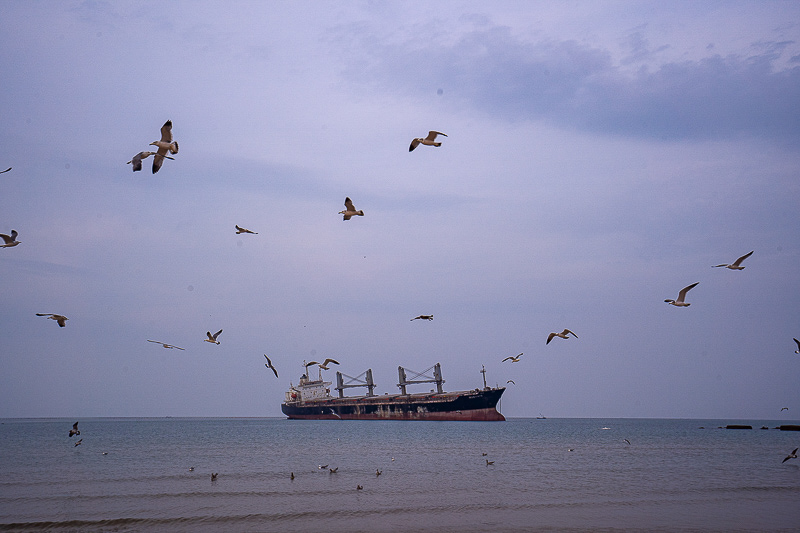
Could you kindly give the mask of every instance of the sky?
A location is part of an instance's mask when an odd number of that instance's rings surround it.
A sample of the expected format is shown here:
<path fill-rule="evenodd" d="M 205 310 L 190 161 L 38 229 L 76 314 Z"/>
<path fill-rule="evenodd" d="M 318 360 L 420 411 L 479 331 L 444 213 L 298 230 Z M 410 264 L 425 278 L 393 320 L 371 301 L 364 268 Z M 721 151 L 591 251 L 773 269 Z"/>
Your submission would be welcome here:
<path fill-rule="evenodd" d="M 507 386 L 499 408 L 507 417 L 631 417 L 796 420 L 800 417 L 800 361 L 793 338 L 800 337 L 800 5 L 791 1 L 323 2 L 198 2 L 8 1 L 0 4 L 0 169 L 13 168 L 0 176 L 0 234 L 18 230 L 20 245 L 0 249 L 0 417 L 191 416 L 282 416 L 280 406 L 291 383 L 297 385 L 303 362 L 331 357 L 341 363 L 322 375 L 335 384 L 335 369 L 354 378 L 371 367 L 378 394 L 397 392 L 398 366 L 420 373 L 441 362 L 445 390 L 468 390 L 484 384 Z M 181 150 L 154 175 L 150 158 L 136 174 L 126 162 L 156 139 L 167 119 Z M 440 147 L 407 147 L 431 129 L 445 133 Z M 696 281 L 682 308 L 663 302 Z M 345 196 L 366 215 L 342 221 Z M 742 271 L 717 268 L 753 250 Z M 65 328 L 35 313 L 59 313 L 69 318 Z M 566 328 L 578 336 L 545 343 L 549 334 Z M 222 328 L 218 346 L 202 340 Z M 419 314 L 434 314 L 433 321 L 410 320 Z M 165 349 L 148 338 L 186 348 Z M 264 367 L 268 354 L 280 377 Z M 235 234 L 237 224 L 259 234 Z M 518 364 L 501 360 L 523 352 Z"/>

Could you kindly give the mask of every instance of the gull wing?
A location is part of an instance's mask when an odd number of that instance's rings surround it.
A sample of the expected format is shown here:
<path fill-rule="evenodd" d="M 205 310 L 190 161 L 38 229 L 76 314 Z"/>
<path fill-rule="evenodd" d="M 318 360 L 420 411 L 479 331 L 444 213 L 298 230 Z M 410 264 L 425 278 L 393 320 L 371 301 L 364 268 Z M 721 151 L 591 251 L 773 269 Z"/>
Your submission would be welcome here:
<path fill-rule="evenodd" d="M 799 351 L 800 349 L 800 340 L 796 339 L 798 338 L 793 338 L 793 339 L 796 343 L 798 347 Z"/>
<path fill-rule="evenodd" d="M 753 251 L 750 252 L 738 258 L 733 264 L 733 266 L 738 266 L 746 259 L 755 252 Z"/>
<path fill-rule="evenodd" d="M 327 365 L 329 363 L 333 363 L 338 365 L 340 364 L 339 362 L 335 360 L 330 358 L 326 358 L 324 362 L 323 361 L 323 366 Z"/>
<path fill-rule="evenodd" d="M 700 282 L 696 282 L 682 289 L 679 294 L 677 302 L 683 302 L 688 291 L 695 287 Z"/>
<path fill-rule="evenodd" d="M 214 334 L 212 338 L 215 340 L 216 340 L 218 336 L 222 333 L 223 330 L 221 328 L 219 331 Z"/>
<path fill-rule="evenodd" d="M 143 170 L 142 169 L 143 151 L 133 156 L 133 157 L 129 163 L 131 163 L 133 168 L 134 172 Z"/>
<path fill-rule="evenodd" d="M 172 124 L 171 120 L 167 120 L 161 128 L 161 141 L 168 143 L 170 143 L 173 141 L 172 128 Z"/>
<path fill-rule="evenodd" d="M 348 211 L 355 211 L 355 207 L 354 206 L 351 199 L 348 197 L 346 197 L 344 204 Z"/>
<path fill-rule="evenodd" d="M 546 344 L 550 344 L 549 343 L 556 335 L 556 333 L 550 333 L 547 339 Z"/>
<path fill-rule="evenodd" d="M 419 142 L 420 142 L 418 138 L 414 138 L 411 143 L 409 148 L 409 152 L 413 151 L 419 144 Z"/>
<path fill-rule="evenodd" d="M 7 245 L 15 240 L 15 238 L 5 234 L 0 234 L 0 238 L 2 238 Z M 38 315 L 41 316 L 46 316 L 44 315 Z"/>
<path fill-rule="evenodd" d="M 563 332 L 565 334 L 572 334 L 575 338 L 579 338 L 578 337 L 575 333 L 570 330 L 565 328 Z"/>
<path fill-rule="evenodd" d="M 162 148 L 160 147 L 154 157 L 152 168 L 152 173 L 154 174 L 158 172 L 162 166 L 163 162 L 168 150 L 167 148 Z"/>
<path fill-rule="evenodd" d="M 443 133 L 430 130 L 432 131 L 429 131 L 428 135 L 425 140 L 430 141 L 434 141 L 438 134 L 446 137 L 447 135 Z"/>

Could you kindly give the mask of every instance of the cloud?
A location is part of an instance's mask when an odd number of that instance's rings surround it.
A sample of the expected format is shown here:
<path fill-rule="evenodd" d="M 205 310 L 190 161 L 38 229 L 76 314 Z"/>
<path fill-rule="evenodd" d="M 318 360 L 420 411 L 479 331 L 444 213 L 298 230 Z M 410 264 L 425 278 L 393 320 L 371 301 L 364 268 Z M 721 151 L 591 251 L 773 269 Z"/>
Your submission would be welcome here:
<path fill-rule="evenodd" d="M 447 43 L 444 38 L 431 40 L 414 35 L 404 42 L 383 43 L 373 35 L 358 37 L 369 61 L 357 56 L 359 68 L 350 67 L 348 76 L 358 71 L 358 81 L 408 96 L 423 93 L 434 94 L 438 87 L 478 110 L 504 120 L 543 120 L 558 126 L 605 134 L 667 140 L 735 138 L 742 135 L 770 138 L 800 137 L 800 112 L 795 104 L 800 98 L 800 67 L 778 69 L 778 63 L 791 41 L 753 43 L 754 55 L 712 55 L 696 60 L 666 62 L 655 67 L 625 68 L 629 64 L 654 56 L 669 47 L 664 44 L 651 52 L 646 38 L 639 33 L 631 34 L 627 45 L 631 53 L 615 64 L 610 50 L 573 40 L 527 40 L 517 36 L 507 27 L 476 28 Z"/>

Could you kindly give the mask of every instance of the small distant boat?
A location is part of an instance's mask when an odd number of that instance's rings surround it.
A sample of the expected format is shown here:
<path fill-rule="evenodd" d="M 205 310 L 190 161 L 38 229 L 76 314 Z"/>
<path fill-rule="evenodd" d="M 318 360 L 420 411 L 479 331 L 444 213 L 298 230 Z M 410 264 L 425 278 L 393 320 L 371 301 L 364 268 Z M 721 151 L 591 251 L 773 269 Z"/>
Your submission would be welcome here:
<path fill-rule="evenodd" d="M 536 419 L 544 419 L 548 418 L 546 417 L 540 413 L 539 416 L 536 417 Z"/>

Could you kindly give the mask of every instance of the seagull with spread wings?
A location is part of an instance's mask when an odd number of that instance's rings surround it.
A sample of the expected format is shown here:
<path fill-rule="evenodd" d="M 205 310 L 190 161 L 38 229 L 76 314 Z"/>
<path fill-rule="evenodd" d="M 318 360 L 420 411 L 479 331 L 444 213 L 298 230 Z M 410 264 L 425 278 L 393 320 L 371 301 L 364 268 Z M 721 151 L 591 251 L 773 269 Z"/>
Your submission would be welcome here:
<path fill-rule="evenodd" d="M 565 328 L 562 332 L 559 333 L 555 332 L 551 332 L 548 337 L 546 343 L 547 344 L 555 337 L 564 338 L 562 339 L 567 339 L 569 334 L 571 334 L 576 338 L 578 338 L 576 334 L 568 329 Z"/>
<path fill-rule="evenodd" d="M 272 370 L 274 373 L 276 378 L 278 378 L 278 373 L 276 369 L 270 359 L 265 353 L 264 356 L 266 359 L 267 363 L 265 363 L 265 367 Z"/>
<path fill-rule="evenodd" d="M 0 238 L 2 238 L 4 242 L 0 247 L 13 247 L 19 244 L 22 241 L 17 241 L 16 238 L 18 236 L 18 232 L 12 229 L 10 235 L 0 234 Z"/>
<path fill-rule="evenodd" d="M 677 300 L 667 299 L 663 300 L 667 303 L 679 307 L 687 307 L 691 305 L 691 304 L 684 301 L 688 291 L 695 287 L 700 282 L 696 282 L 682 289 L 680 292 Z"/>
<path fill-rule="evenodd" d="M 235 224 L 236 234 L 246 233 L 249 234 L 259 234 L 257 233 L 245 228 L 243 228 Z"/>
<path fill-rule="evenodd" d="M 414 138 L 411 143 L 409 148 L 409 152 L 413 151 L 420 144 L 437 147 L 441 146 L 442 142 L 435 142 L 436 136 L 441 135 L 447 137 L 444 133 L 431 130 L 425 138 Z"/>
<path fill-rule="evenodd" d="M 135 155 L 127 164 L 131 164 L 134 172 L 142 170 L 142 166 L 143 160 L 147 158 L 152 155 L 157 155 L 157 152 L 146 151 L 142 151 Z M 163 154 L 163 157 L 174 160 L 174 158 Z"/>
<path fill-rule="evenodd" d="M 504 362 L 510 359 L 512 363 L 514 363 L 519 362 L 520 358 L 523 354 L 524 353 L 521 353 L 516 356 L 510 356 L 505 358 L 500 362 Z"/>
<path fill-rule="evenodd" d="M 218 345 L 221 343 L 217 340 L 217 337 L 221 334 L 223 330 L 221 328 L 219 331 L 212 335 L 209 330 L 207 333 L 207 338 L 202 341 L 213 343 L 214 343 Z"/>
<path fill-rule="evenodd" d="M 433 315 L 420 315 L 416 317 L 411 319 L 411 321 L 418 320 L 426 320 L 431 321 L 434 319 Z"/>
<path fill-rule="evenodd" d="M 349 220 L 353 216 L 364 216 L 364 212 L 361 210 L 356 210 L 352 201 L 349 197 L 346 197 L 344 204 L 346 208 L 345 210 L 339 212 L 339 214 L 343 214 L 343 220 Z"/>
<path fill-rule="evenodd" d="M 45 316 L 49 318 L 56 321 L 60 327 L 65 327 L 65 323 L 68 319 L 66 316 L 58 314 L 47 313 L 47 314 L 40 313 L 36 313 L 36 316 Z"/>
<path fill-rule="evenodd" d="M 729 269 L 736 270 L 742 270 L 746 267 L 740 266 L 742 262 L 754 253 L 754 251 L 752 251 L 738 258 L 734 263 L 730 264 L 722 264 L 712 266 L 714 267 L 725 267 Z"/>
<path fill-rule="evenodd" d="M 149 340 L 149 339 L 146 341 L 153 343 L 162 344 L 163 348 L 170 349 L 175 349 L 184 350 L 186 349 L 177 346 L 161 342 L 162 341 Z"/>
<path fill-rule="evenodd" d="M 174 155 L 178 153 L 179 147 L 177 142 L 173 140 L 172 127 L 172 123 L 169 119 L 161 128 L 161 140 L 150 143 L 150 145 L 158 146 L 158 150 L 155 154 L 152 169 L 153 174 L 157 173 L 161 167 L 168 151 Z"/>
<path fill-rule="evenodd" d="M 78 428 L 78 422 L 75 422 L 71 430 L 69 430 L 69 437 L 73 437 L 75 435 L 80 435 L 80 432 Z"/>

